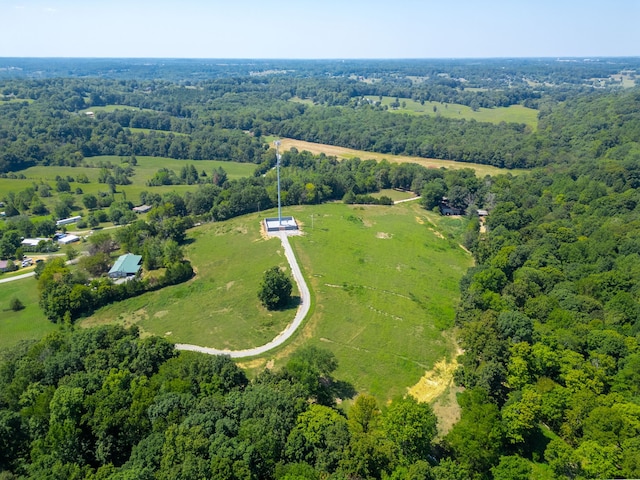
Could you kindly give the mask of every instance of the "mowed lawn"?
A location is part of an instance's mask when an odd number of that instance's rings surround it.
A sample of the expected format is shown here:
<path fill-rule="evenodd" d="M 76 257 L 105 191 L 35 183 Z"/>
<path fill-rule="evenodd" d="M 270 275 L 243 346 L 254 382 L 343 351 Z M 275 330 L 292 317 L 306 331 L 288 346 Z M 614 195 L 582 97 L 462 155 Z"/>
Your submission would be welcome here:
<path fill-rule="evenodd" d="M 472 263 L 471 257 L 456 242 L 440 231 L 459 231 L 466 220 L 440 217 L 419 207 L 418 203 L 411 202 L 393 206 L 349 206 L 341 204 L 331 204 L 293 209 L 292 213 L 305 224 L 305 236 L 291 238 L 291 242 L 307 276 L 315 302 L 315 308 L 295 344 L 311 344 L 332 350 L 340 362 L 335 377 L 350 383 L 360 392 L 369 392 L 382 401 L 402 394 L 439 360 L 445 357 L 451 359 L 454 347 L 442 331 L 453 326 L 455 306 L 459 298 L 458 284 L 461 277 Z"/>
<path fill-rule="evenodd" d="M 294 286 L 294 301 L 290 308 L 282 311 L 269 312 L 260 304 L 257 295 L 264 271 L 276 265 L 290 270 L 278 238 L 264 239 L 260 231 L 260 215 L 249 215 L 226 222 L 210 223 L 190 230 L 188 238 L 194 241 L 185 248 L 186 255 L 191 261 L 197 273 L 193 280 L 105 307 L 79 323 L 85 327 L 107 323 L 116 323 L 126 325 L 137 324 L 145 333 L 163 336 L 178 343 L 188 343 L 223 349 L 242 349 L 262 345 L 273 339 L 293 318 L 297 305 L 298 293 Z"/>
<path fill-rule="evenodd" d="M 521 105 L 512 105 L 508 107 L 485 108 L 481 107 L 474 111 L 473 109 L 465 105 L 460 104 L 425 101 L 424 104 L 408 98 L 398 98 L 401 106 L 396 109 L 389 110 L 390 112 L 433 116 L 441 116 L 445 118 L 456 119 L 475 120 L 479 122 L 486 122 L 498 124 L 502 122 L 511 123 L 521 123 L 527 125 L 534 131 L 537 129 L 538 119 L 538 111 Z M 381 102 L 379 97 L 369 96 L 368 99 L 374 101 L 380 101 L 382 105 L 390 106 L 395 101 L 395 97 L 391 97 L 383 96 Z"/>
<path fill-rule="evenodd" d="M 37 340 L 58 327 L 47 320 L 39 306 L 37 283 L 34 277 L 28 278 L 0 284 L 0 353 L 14 346 L 22 340 Z M 26 308 L 16 312 L 12 311 L 9 306 L 11 301 L 14 297 L 19 299 Z M 10 278 L 3 274 L 0 279 Z"/>

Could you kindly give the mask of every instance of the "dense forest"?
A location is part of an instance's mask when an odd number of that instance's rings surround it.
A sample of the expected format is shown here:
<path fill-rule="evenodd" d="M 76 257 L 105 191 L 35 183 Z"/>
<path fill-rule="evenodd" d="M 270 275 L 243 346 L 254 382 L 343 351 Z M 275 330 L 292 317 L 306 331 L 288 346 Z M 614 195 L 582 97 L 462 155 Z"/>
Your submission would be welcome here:
<path fill-rule="evenodd" d="M 333 200 L 357 202 L 386 187 L 420 192 L 424 208 L 435 209 L 443 198 L 469 212 L 464 241 L 476 262 L 462 279 L 456 321 L 461 353 L 456 378 L 461 417 L 447 434 L 436 436 L 437 421 L 430 407 L 405 397 L 383 406 L 332 377 L 336 359 L 322 350 L 302 349 L 280 370 L 263 372 L 251 380 L 228 358 L 177 354 L 163 338 L 139 339 L 136 329 L 105 328 L 76 331 L 68 320 L 56 334 L 4 353 L 0 370 L 0 478 L 254 478 L 415 479 L 640 478 L 640 90 L 620 87 L 617 75 L 633 76 L 638 59 L 605 62 L 489 61 L 471 65 L 464 61 L 330 62 L 205 63 L 136 64 L 125 61 L 52 61 L 43 67 L 36 60 L 2 59 L 0 75 L 0 171 L 8 177 L 31 165 L 86 165 L 93 155 L 148 155 L 190 160 L 198 188 L 183 195 L 157 195 L 151 184 L 142 201 L 153 207 L 147 223 L 123 219 L 114 240 L 152 258 L 168 245 L 180 244 L 185 226 L 200 220 L 219 221 L 275 205 L 275 156 L 264 137 L 284 136 L 378 152 L 433 157 L 532 170 L 521 174 L 479 178 L 469 169 L 450 171 L 361 159 L 344 160 L 292 150 L 282 155 L 283 204 L 310 204 Z M 539 109 L 538 128 L 393 113 L 360 100 L 367 94 L 488 106 L 527 105 Z M 18 195 L 1 199 L 14 210 L 1 229 L 0 247 L 8 250 L 26 231 L 51 228 L 49 223 L 30 221 L 31 205 Z M 221 159 L 255 163 L 255 176 L 237 180 L 198 178 L 198 159 Z M 354 402 L 346 412 L 335 400 L 351 395 Z M 478 207 L 489 211 L 485 220 L 473 215 Z M 175 177 L 187 181 L 191 167 Z M 144 244 L 150 230 L 160 237 Z"/>

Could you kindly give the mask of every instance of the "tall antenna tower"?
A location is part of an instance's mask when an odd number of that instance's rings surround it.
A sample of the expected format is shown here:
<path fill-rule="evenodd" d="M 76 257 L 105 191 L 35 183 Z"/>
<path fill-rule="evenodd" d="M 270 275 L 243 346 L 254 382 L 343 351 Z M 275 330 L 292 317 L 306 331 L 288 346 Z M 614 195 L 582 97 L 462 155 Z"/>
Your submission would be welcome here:
<path fill-rule="evenodd" d="M 280 174 L 280 166 L 281 156 L 279 152 L 280 140 L 276 140 L 274 143 L 276 147 L 276 156 L 277 162 L 276 166 L 277 172 L 277 181 L 278 203 L 278 223 L 280 227 L 282 225 L 281 202 Z"/>

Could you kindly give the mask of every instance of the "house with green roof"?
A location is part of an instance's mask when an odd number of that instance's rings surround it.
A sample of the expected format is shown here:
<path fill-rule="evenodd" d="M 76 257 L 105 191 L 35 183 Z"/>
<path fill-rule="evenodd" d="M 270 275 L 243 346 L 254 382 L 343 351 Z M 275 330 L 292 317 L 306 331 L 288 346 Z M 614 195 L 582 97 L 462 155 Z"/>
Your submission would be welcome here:
<path fill-rule="evenodd" d="M 111 278 L 124 278 L 136 275 L 141 267 L 142 256 L 128 253 L 127 254 L 120 256 L 116 261 L 112 268 L 109 270 L 108 275 Z"/>

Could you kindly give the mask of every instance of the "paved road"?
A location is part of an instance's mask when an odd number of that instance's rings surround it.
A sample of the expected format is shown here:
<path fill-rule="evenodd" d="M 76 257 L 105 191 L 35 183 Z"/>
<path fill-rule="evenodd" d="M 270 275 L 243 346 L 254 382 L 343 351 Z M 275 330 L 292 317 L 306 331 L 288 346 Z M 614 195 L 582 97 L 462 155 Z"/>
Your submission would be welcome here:
<path fill-rule="evenodd" d="M 300 294 L 301 301 L 293 321 L 277 336 L 273 340 L 266 344 L 258 347 L 242 350 L 225 350 L 186 344 L 176 344 L 175 348 L 181 350 L 195 351 L 208 354 L 217 355 L 228 355 L 233 358 L 241 358 L 254 356 L 262 354 L 281 345 L 291 337 L 301 324 L 309 311 L 310 307 L 310 292 L 306 283 L 289 242 L 286 232 L 279 232 L 278 236 L 280 237 L 284 249 L 285 255 L 288 261 L 295 281 L 298 287 Z"/>

